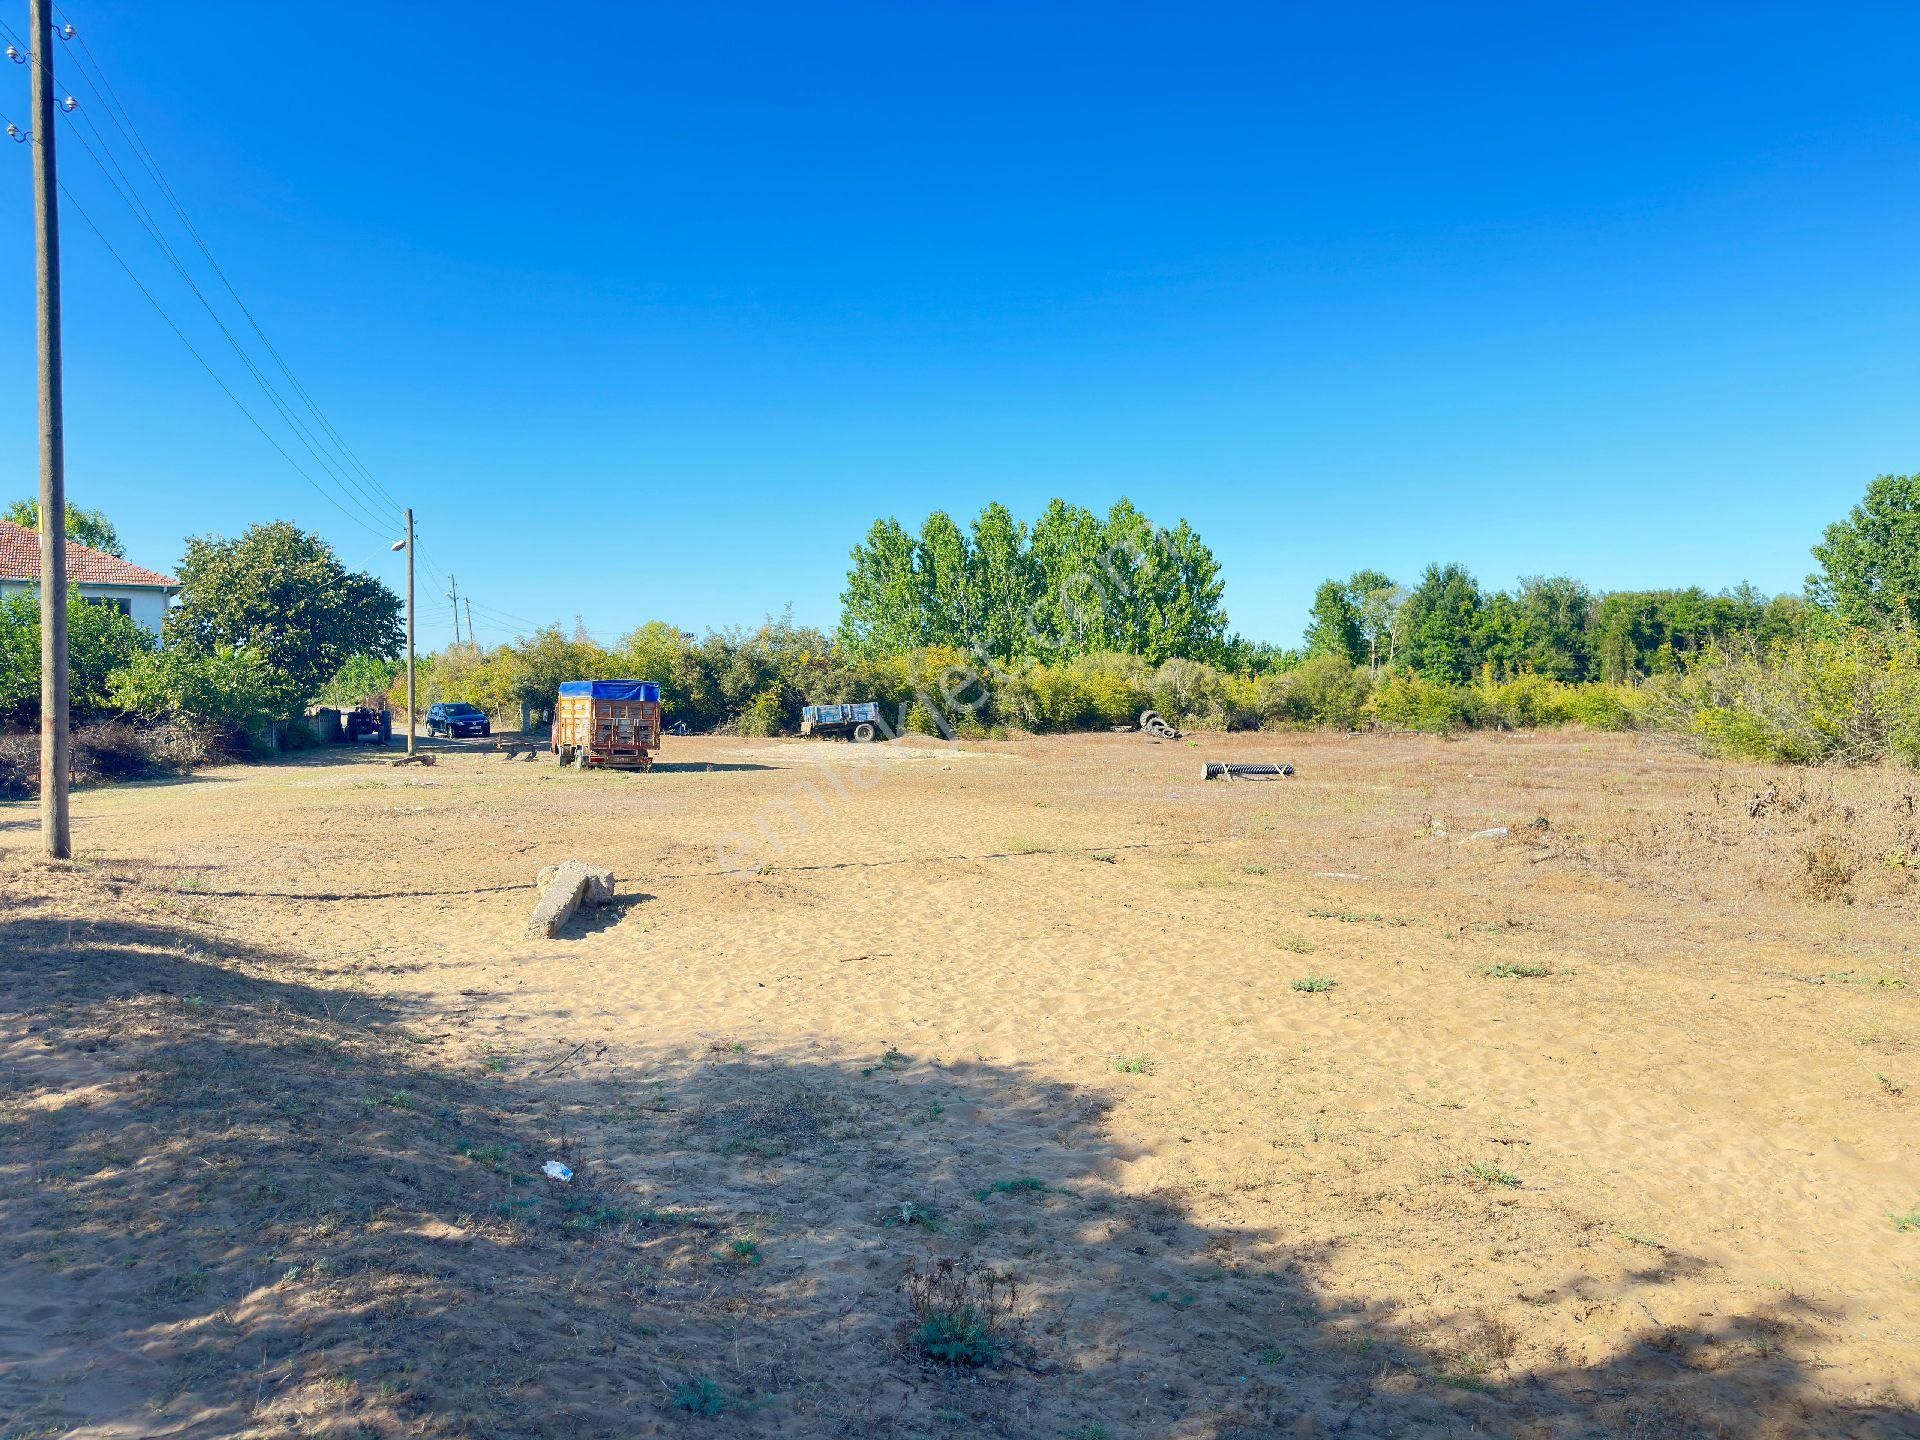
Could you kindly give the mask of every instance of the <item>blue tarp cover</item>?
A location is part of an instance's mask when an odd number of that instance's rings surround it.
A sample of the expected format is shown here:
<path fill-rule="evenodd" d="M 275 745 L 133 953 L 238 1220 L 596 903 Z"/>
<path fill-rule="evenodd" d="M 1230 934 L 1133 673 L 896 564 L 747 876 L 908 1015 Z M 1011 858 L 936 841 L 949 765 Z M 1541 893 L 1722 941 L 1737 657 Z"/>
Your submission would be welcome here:
<path fill-rule="evenodd" d="M 659 702 L 660 692 L 658 682 L 634 680 L 561 681 L 558 692 L 561 697 L 588 697 L 600 700 L 626 702 Z"/>

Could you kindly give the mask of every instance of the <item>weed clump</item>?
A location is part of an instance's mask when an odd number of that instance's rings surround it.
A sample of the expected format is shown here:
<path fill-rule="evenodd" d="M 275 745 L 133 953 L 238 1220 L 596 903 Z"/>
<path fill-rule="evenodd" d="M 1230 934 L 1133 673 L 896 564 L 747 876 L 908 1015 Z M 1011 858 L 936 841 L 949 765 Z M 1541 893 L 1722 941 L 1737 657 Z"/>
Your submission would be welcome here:
<path fill-rule="evenodd" d="M 708 1418 L 718 1417 L 728 1408 L 728 1399 L 724 1391 L 710 1379 L 702 1375 L 679 1387 L 674 1396 L 673 1405 L 675 1409 Z"/>
<path fill-rule="evenodd" d="M 883 1217 L 883 1222 L 889 1226 L 917 1227 L 930 1232 L 939 1231 L 941 1225 L 937 1212 L 932 1208 L 910 1200 L 889 1208 Z"/>
<path fill-rule="evenodd" d="M 1294 979 L 1291 983 L 1291 989 L 1298 992 L 1311 993 L 1324 993 L 1330 991 L 1337 983 L 1333 978 L 1319 976 Z"/>
<path fill-rule="evenodd" d="M 1018 1288 L 1014 1278 L 963 1259 L 940 1258 L 930 1270 L 910 1266 L 904 1286 L 915 1321 L 910 1341 L 928 1359 L 948 1366 L 981 1367 L 995 1363 L 1004 1353 L 1014 1331 Z"/>
<path fill-rule="evenodd" d="M 1467 1164 L 1461 1172 L 1463 1177 L 1484 1185 L 1491 1185 L 1506 1188 L 1515 1188 L 1521 1185 L 1520 1178 L 1494 1164 L 1476 1161 Z"/>

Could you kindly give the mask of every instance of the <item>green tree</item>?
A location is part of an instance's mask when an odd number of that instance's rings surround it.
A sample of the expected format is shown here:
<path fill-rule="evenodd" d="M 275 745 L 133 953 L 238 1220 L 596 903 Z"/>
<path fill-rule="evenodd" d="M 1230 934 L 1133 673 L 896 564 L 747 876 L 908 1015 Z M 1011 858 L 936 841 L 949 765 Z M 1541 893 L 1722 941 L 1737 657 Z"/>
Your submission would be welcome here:
<path fill-rule="evenodd" d="M 1424 679 L 1462 684 L 1472 675 L 1478 664 L 1476 643 L 1483 600 L 1477 582 L 1461 565 L 1430 565 L 1404 605 L 1402 659 Z"/>
<path fill-rule="evenodd" d="M 1027 616 L 1038 594 L 1036 578 L 1027 547 L 1027 528 L 1015 519 L 1007 507 L 996 502 L 985 506 L 973 522 L 969 548 L 970 584 L 976 628 L 975 643 L 996 661 L 1007 662 L 1026 654 Z"/>
<path fill-rule="evenodd" d="M 1502 591 L 1484 597 L 1473 622 L 1471 662 L 1476 669 L 1486 666 L 1498 677 L 1508 678 L 1528 668 L 1531 640 L 1530 616 L 1515 597 Z"/>
<path fill-rule="evenodd" d="M 855 655 L 874 656 L 903 653 L 926 642 L 926 625 L 915 568 L 916 543 L 895 519 L 876 520 L 863 543 L 851 551 L 852 564 L 841 599 L 840 639 Z"/>
<path fill-rule="evenodd" d="M 1589 679 L 1592 675 L 1589 630 L 1594 604 L 1593 595 L 1582 582 L 1563 576 L 1522 578 L 1517 603 L 1523 620 L 1521 666 L 1548 677 L 1570 683 Z"/>
<path fill-rule="evenodd" d="M 694 637 L 667 622 L 651 621 L 639 627 L 621 639 L 615 653 L 624 673 L 620 678 L 652 680 L 664 685 L 675 672 L 676 665 L 694 644 Z"/>
<path fill-rule="evenodd" d="M 65 508 L 67 537 L 70 541 L 118 558 L 124 558 L 124 548 L 115 528 L 103 511 L 84 509 L 69 502 Z M 24 498 L 9 505 L 1 518 L 29 529 L 38 530 L 39 504 L 34 498 Z"/>
<path fill-rule="evenodd" d="M 1371 672 L 1377 673 L 1384 650 L 1388 663 L 1393 659 L 1395 618 L 1405 594 L 1390 577 L 1377 570 L 1362 569 L 1355 572 L 1346 583 L 1347 596 L 1355 609 L 1361 635 L 1366 647 L 1366 659 Z"/>
<path fill-rule="evenodd" d="M 155 646 L 151 636 L 117 608 L 84 600 L 76 590 L 69 597 L 69 706 L 76 715 L 103 709 L 109 705 L 109 676 Z M 40 616 L 37 592 L 24 592 L 0 599 L 0 715 L 31 722 L 39 716 L 40 666 Z"/>
<path fill-rule="evenodd" d="M 223 646 L 247 650 L 259 659 L 271 679 L 270 695 L 274 717 L 294 716 L 355 653 L 392 659 L 402 644 L 399 597 L 371 575 L 346 571 L 323 540 L 285 521 L 252 527 L 238 539 L 190 538 L 180 572 L 181 602 L 166 618 L 166 640 L 191 654 L 210 655 Z"/>
<path fill-rule="evenodd" d="M 1216 556 L 1184 519 L 1171 529 L 1155 532 L 1146 607 L 1151 621 L 1140 653 L 1154 663 L 1176 658 L 1218 664 L 1226 655 L 1228 618 L 1223 608 L 1224 584 Z"/>
<path fill-rule="evenodd" d="M 945 511 L 935 511 L 926 518 L 915 550 L 914 567 L 918 608 L 923 618 L 924 643 L 961 647 L 972 645 L 976 631 L 971 558 L 967 537 Z"/>
<path fill-rule="evenodd" d="M 1030 550 L 1037 580 L 1035 597 L 1030 608 L 1027 653 L 1036 658 L 1053 660 L 1118 647 L 1108 642 L 1108 586 L 1102 565 L 1106 548 L 1105 527 L 1093 512 L 1054 498 L 1033 525 Z"/>
<path fill-rule="evenodd" d="M 1809 597 L 1851 626 L 1871 627 L 1920 619 L 1920 475 L 1880 475 L 1869 486 L 1862 502 L 1854 507 L 1846 519 L 1830 525 L 1812 552 L 1822 569 L 1806 581 Z"/>
<path fill-rule="evenodd" d="M 1308 656 L 1334 656 L 1350 667 L 1365 658 L 1367 654 L 1360 613 L 1353 603 L 1347 586 L 1339 580 L 1327 579 L 1317 588 L 1310 611 L 1310 622 L 1303 640 L 1303 648 Z"/>
<path fill-rule="evenodd" d="M 1105 652 L 1214 661 L 1226 655 L 1226 625 L 1218 560 L 1185 521 L 1168 531 L 1157 528 L 1124 498 L 1104 518 L 1056 498 L 1028 531 L 1000 504 L 986 506 L 966 534 L 942 511 L 929 515 L 916 541 L 892 519 L 876 522 L 852 557 L 837 635 L 848 653 L 859 658 L 905 655 L 931 645 L 961 650 L 1005 663 L 1025 658 L 1052 661 Z"/>

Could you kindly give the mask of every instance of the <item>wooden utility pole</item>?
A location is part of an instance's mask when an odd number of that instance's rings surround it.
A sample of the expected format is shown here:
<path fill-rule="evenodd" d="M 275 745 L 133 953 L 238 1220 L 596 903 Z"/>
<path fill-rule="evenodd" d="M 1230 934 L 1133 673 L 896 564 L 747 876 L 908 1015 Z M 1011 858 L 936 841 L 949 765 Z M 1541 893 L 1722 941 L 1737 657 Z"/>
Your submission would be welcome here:
<path fill-rule="evenodd" d="M 39 506 L 41 647 L 41 727 L 40 772 L 42 829 L 46 853 L 53 859 L 70 859 L 69 781 L 70 771 L 68 632 L 59 254 L 55 128 L 56 98 L 53 87 L 51 0 L 29 0 L 32 124 L 32 159 L 36 244 L 40 474 Z"/>
<path fill-rule="evenodd" d="M 410 757 L 415 753 L 416 705 L 415 644 L 414 513 L 409 507 L 405 513 L 406 526 L 407 582 L 407 651 L 406 664 L 407 686 L 407 719 L 406 752 Z"/>

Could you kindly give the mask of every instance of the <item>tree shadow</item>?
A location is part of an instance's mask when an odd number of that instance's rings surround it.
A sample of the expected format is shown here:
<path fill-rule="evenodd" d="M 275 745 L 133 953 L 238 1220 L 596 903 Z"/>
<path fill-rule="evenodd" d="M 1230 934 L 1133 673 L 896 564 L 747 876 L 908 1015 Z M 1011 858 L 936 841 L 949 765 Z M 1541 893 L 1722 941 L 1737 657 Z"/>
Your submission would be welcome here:
<path fill-rule="evenodd" d="M 1266 1231 L 1199 1226 L 1176 1197 L 1125 1192 L 1107 1096 L 1016 1064 L 942 1064 L 889 1049 L 856 1059 L 815 1050 L 760 1055 L 723 1041 L 700 1053 L 584 1045 L 553 1057 L 480 1052 L 396 1005 L 304 982 L 301 961 L 206 931 L 128 916 L 88 924 L 32 906 L 0 928 L 0 1161 L 8 1218 L 0 1278 L 0 1408 L 24 1434 L 88 1423 L 180 1435 L 739 1435 L 1201 1437 L 1311 1434 L 1468 1436 L 1914 1435 L 1913 1411 L 1825 1399 L 1807 1357 L 1827 1316 L 1791 1300 L 1706 1325 L 1650 1330 L 1602 1364 L 1514 1370 L 1502 1360 L 1512 1340 L 1484 1315 L 1413 1333 L 1393 1303 L 1344 1304 L 1318 1280 L 1325 1256 L 1279 1247 Z M 990 1366 L 936 1364 L 917 1345 L 902 1280 L 944 1257 L 1020 1277 L 1020 1303 Z M 1628 1281 L 1651 1293 L 1702 1262 L 1662 1253 Z M 1733 1332 L 1768 1336 L 1760 1359 L 1734 1355 Z M 571 1167 L 569 1183 L 542 1174 L 548 1160 Z"/>
<path fill-rule="evenodd" d="M 679 774 L 757 772 L 775 770 L 783 767 L 751 762 L 689 761 L 656 761 L 650 770 L 654 774 Z"/>

